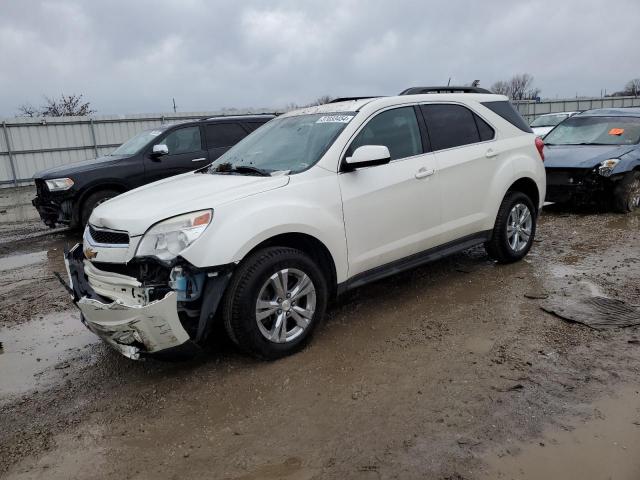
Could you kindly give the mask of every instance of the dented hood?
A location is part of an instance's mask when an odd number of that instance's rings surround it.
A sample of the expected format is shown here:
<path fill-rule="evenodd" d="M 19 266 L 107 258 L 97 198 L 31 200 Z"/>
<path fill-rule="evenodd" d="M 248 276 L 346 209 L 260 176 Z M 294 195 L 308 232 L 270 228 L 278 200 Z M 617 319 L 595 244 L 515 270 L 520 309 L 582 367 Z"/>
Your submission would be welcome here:
<path fill-rule="evenodd" d="M 252 195 L 284 186 L 290 181 L 287 175 L 268 177 L 240 175 L 197 173 L 193 172 L 166 179 L 146 185 L 118 196 L 98 206 L 91 215 L 89 222 L 96 226 L 117 230 L 125 230 L 132 236 L 142 235 L 150 226 L 162 220 L 178 215 L 203 209 L 211 208 Z"/>
<path fill-rule="evenodd" d="M 545 155 L 545 167 L 558 168 L 580 168 L 587 169 L 596 167 L 604 160 L 612 158 L 618 158 L 637 147 L 633 145 L 545 145 L 544 153 Z"/>

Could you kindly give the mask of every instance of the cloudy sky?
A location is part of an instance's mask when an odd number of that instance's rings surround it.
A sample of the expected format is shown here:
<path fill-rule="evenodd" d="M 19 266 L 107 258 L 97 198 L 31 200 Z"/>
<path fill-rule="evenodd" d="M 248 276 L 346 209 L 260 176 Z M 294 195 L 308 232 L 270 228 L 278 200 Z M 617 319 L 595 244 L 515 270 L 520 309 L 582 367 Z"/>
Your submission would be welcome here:
<path fill-rule="evenodd" d="M 430 2 L 417 0 L 276 0 L 268 1 L 177 0 L 2 0 L 0 10 L 0 116 L 14 116 L 20 103 L 40 104 L 44 95 L 55 96 L 64 93 L 82 93 L 100 113 L 170 112 L 173 96 L 180 111 L 203 111 L 231 107 L 277 107 L 292 103 L 304 103 L 326 94 L 334 96 L 394 94 L 409 86 L 445 84 L 451 76 L 453 84 L 463 84 L 479 78 L 483 87 L 517 73 L 530 72 L 544 97 L 600 96 L 601 89 L 618 90 L 631 78 L 640 77 L 640 49 L 638 45 L 639 0 L 596 1 L 582 0 L 523 1 L 503 0 Z"/>

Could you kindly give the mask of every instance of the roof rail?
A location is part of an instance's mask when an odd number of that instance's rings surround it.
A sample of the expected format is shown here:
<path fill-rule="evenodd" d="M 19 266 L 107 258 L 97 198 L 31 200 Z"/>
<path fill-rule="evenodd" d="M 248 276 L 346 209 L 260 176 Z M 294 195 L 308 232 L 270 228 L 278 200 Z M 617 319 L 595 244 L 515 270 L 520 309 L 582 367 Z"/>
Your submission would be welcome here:
<path fill-rule="evenodd" d="M 335 103 L 347 101 L 362 100 L 366 99 L 381 98 L 378 96 L 358 96 L 356 97 L 341 97 L 333 99 L 329 102 L 327 103 Z"/>
<path fill-rule="evenodd" d="M 276 112 L 270 113 L 264 112 L 262 113 L 257 113 L 235 114 L 223 114 L 217 115 L 210 117 L 204 117 L 199 120 L 204 121 L 222 119 L 238 119 L 246 117 L 258 117 L 273 116 L 277 116 L 280 114 Z"/>
<path fill-rule="evenodd" d="M 410 95 L 432 93 L 485 93 L 483 94 L 493 93 L 483 88 L 478 87 L 456 86 L 432 86 L 430 87 L 411 87 L 399 93 L 399 95 Z"/>

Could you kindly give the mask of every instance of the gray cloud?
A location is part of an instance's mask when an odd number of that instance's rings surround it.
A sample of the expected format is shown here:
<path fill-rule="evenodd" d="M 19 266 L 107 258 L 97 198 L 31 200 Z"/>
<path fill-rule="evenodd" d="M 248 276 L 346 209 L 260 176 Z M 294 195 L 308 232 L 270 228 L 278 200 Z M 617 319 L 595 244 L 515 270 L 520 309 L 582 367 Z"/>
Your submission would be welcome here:
<path fill-rule="evenodd" d="M 511 0 L 448 2 L 362 0 L 282 1 L 132 0 L 91 1 L 71 0 L 4 0 L 0 22 L 0 116 L 12 116 L 22 102 L 40 103 L 43 95 L 55 96 L 61 93 L 84 93 L 100 113 L 167 112 L 174 96 L 181 111 L 199 111 L 230 107 L 273 107 L 308 102 L 321 95 L 394 94 L 408 86 L 424 84 L 465 83 L 479 78 L 484 86 L 522 71 L 532 73 L 544 96 L 600 95 L 600 89 L 620 90 L 628 79 L 640 76 L 640 54 L 636 44 L 636 21 L 640 16 L 640 1 L 626 0 L 615 2 L 574 0 L 515 2 Z"/>

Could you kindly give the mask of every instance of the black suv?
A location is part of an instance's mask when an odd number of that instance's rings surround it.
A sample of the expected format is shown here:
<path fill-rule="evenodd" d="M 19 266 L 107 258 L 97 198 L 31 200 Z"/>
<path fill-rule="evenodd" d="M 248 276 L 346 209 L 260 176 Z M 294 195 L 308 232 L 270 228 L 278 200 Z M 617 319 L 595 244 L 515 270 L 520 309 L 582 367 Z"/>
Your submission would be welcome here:
<path fill-rule="evenodd" d="M 107 156 L 41 171 L 34 176 L 37 192 L 33 203 L 45 224 L 51 227 L 61 224 L 73 227 L 84 226 L 94 208 L 101 203 L 123 192 L 154 181 L 200 168 L 210 163 L 254 130 L 273 118 L 273 115 L 242 115 L 217 117 L 169 124 L 143 131 L 123 144 Z"/>

